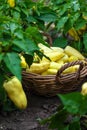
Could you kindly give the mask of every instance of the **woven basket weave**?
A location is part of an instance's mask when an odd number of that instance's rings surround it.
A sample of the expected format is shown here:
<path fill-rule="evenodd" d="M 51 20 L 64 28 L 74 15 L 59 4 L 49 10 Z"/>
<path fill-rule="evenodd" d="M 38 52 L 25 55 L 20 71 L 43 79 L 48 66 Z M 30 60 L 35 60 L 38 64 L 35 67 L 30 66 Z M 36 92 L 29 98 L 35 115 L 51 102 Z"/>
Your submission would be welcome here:
<path fill-rule="evenodd" d="M 47 96 L 56 96 L 56 94 L 61 93 L 67 93 L 78 90 L 86 78 L 87 74 L 87 64 L 82 62 L 83 61 L 73 61 L 75 62 L 71 62 L 66 64 L 62 67 L 61 68 L 57 73 L 56 75 L 49 75 L 43 76 L 38 74 L 32 73 L 31 73 L 24 71 L 22 72 L 23 82 L 24 86 L 31 90 L 40 95 Z M 76 65 L 80 65 L 79 70 L 78 68 L 77 72 L 72 73 L 68 74 L 63 74 L 62 72 L 69 67 L 73 66 Z"/>

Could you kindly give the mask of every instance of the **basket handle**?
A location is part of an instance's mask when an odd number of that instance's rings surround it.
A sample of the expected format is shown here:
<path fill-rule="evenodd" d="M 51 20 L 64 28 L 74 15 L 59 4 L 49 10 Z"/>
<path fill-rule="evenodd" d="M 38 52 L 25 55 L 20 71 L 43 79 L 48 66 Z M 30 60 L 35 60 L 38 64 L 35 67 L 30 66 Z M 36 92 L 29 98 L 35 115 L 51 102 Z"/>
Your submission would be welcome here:
<path fill-rule="evenodd" d="M 80 65 L 78 70 L 77 71 L 76 73 L 75 71 L 76 79 L 79 79 L 80 77 L 80 72 L 82 69 L 84 65 L 85 64 L 81 61 L 75 61 L 68 63 L 61 67 L 60 70 L 59 69 L 56 75 L 56 81 L 57 83 L 61 83 L 62 85 L 61 78 L 61 74 L 63 71 L 69 67 L 76 65 Z"/>

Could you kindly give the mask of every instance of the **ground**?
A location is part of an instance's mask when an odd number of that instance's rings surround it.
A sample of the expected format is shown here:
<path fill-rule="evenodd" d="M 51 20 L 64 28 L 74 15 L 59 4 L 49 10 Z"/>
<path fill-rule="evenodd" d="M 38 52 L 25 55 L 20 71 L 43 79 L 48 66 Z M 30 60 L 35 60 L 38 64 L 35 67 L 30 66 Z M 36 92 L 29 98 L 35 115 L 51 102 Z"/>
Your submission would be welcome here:
<path fill-rule="evenodd" d="M 46 97 L 38 95 L 32 94 L 27 92 L 26 95 L 27 93 L 28 103 L 28 107 L 24 110 L 22 111 L 16 110 L 12 112 L 0 112 L 0 130 L 48 130 L 48 128 L 45 124 L 45 126 L 40 125 L 38 121 L 39 118 L 43 119 L 47 117 L 51 114 L 55 112 L 59 102 L 59 100 L 57 96 L 55 97 Z"/>

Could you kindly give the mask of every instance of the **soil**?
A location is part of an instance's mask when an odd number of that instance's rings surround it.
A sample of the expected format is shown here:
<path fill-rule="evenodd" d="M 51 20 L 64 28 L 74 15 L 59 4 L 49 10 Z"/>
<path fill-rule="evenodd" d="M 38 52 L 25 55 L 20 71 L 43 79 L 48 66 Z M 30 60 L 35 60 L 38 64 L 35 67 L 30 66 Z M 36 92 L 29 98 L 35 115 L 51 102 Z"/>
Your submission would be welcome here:
<path fill-rule="evenodd" d="M 26 93 L 28 100 L 28 105 L 26 109 L 21 111 L 20 110 L 16 110 L 11 112 L 0 112 L 0 130 L 48 130 L 48 126 L 46 125 L 42 126 L 39 122 L 38 119 L 44 119 L 56 111 L 58 105 L 60 101 L 59 100 L 57 96 L 55 97 L 46 97 L 38 95 L 36 95 L 28 92 Z"/>

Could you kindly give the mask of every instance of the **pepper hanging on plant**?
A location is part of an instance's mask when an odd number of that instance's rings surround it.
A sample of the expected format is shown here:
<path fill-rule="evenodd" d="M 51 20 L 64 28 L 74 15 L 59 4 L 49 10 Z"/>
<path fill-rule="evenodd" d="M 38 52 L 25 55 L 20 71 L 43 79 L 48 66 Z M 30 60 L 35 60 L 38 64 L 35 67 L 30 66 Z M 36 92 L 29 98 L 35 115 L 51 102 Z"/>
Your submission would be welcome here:
<path fill-rule="evenodd" d="M 10 77 L 12 78 L 4 82 L 3 86 L 5 90 L 6 91 L 8 96 L 15 105 L 16 106 L 20 109 L 25 109 L 27 106 L 27 98 L 22 86 L 21 82 L 16 78 L 18 77 L 12 76 L 14 77 Z"/>

